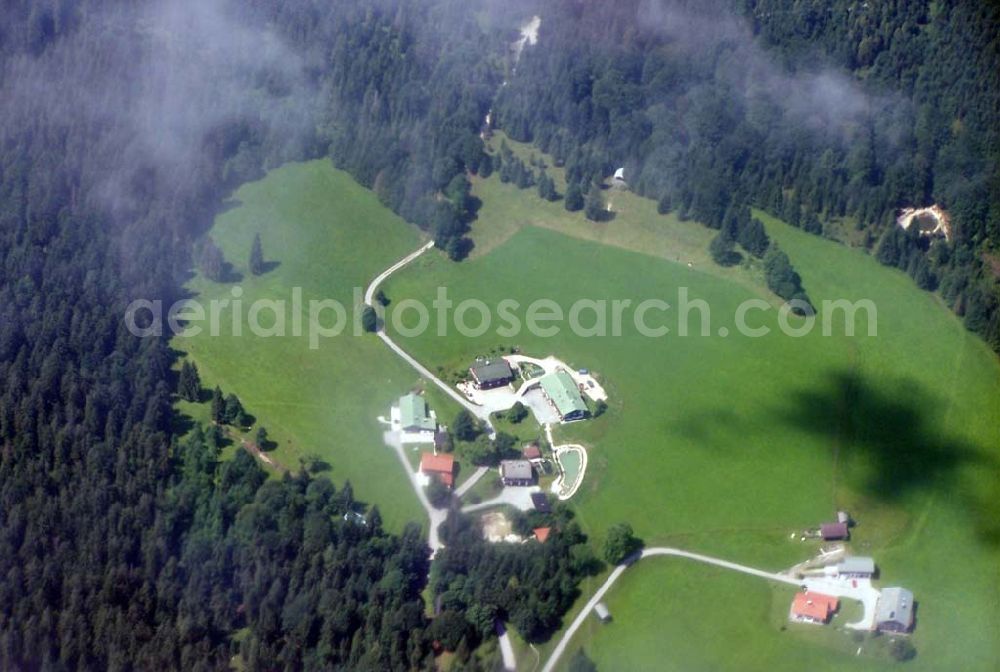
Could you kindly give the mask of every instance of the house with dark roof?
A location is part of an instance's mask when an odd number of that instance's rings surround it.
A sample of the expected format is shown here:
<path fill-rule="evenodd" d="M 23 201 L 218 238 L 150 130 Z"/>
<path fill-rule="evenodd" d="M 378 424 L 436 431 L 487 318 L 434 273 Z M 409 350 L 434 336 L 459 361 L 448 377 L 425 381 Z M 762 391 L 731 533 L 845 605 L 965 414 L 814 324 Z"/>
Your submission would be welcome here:
<path fill-rule="evenodd" d="M 500 473 L 502 482 L 506 486 L 529 486 L 534 484 L 535 477 L 531 463 L 526 460 L 505 460 L 500 462 Z"/>
<path fill-rule="evenodd" d="M 544 394 L 550 403 L 555 409 L 562 421 L 567 421 L 585 418 L 589 412 L 587 407 L 573 378 L 564 369 L 543 376 L 539 381 Z"/>
<path fill-rule="evenodd" d="M 420 472 L 430 477 L 435 478 L 449 488 L 453 485 L 454 479 L 454 468 L 455 464 L 453 456 L 448 454 L 437 454 L 425 452 L 421 455 Z"/>
<path fill-rule="evenodd" d="M 907 633 L 911 631 L 914 621 L 914 601 L 912 592 L 900 587 L 889 587 L 882 589 L 876 612 L 876 628 L 880 631 L 899 633 Z"/>
<path fill-rule="evenodd" d="M 533 492 L 530 496 L 534 509 L 542 513 L 547 513 L 551 511 L 551 506 L 546 494 L 542 492 Z"/>
<path fill-rule="evenodd" d="M 820 534 L 825 541 L 841 540 L 845 540 L 849 538 L 849 531 L 847 523 L 839 522 L 835 523 L 825 523 L 820 526 Z"/>
<path fill-rule="evenodd" d="M 469 372 L 475 387 L 481 390 L 491 389 L 508 385 L 514 380 L 514 373 L 508 362 L 502 358 L 479 361 L 470 368 Z"/>
<path fill-rule="evenodd" d="M 837 597 L 814 592 L 807 591 L 797 593 L 792 603 L 789 616 L 790 620 L 797 622 L 819 624 L 826 624 L 839 607 L 839 601 Z"/>

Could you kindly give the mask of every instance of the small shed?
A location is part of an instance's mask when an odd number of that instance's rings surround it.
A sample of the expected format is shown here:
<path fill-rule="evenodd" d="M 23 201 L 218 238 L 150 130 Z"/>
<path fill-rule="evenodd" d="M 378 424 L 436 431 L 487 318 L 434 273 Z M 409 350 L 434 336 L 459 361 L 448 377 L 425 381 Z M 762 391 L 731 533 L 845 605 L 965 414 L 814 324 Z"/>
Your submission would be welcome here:
<path fill-rule="evenodd" d="M 838 511 L 837 516 L 838 522 L 845 524 L 849 526 L 851 521 L 850 522 L 850 517 L 848 512 L 844 511 Z"/>
<path fill-rule="evenodd" d="M 846 523 L 839 522 L 835 523 L 825 523 L 820 526 L 820 534 L 825 541 L 842 540 L 848 539 L 849 535 L 848 525 Z"/>
<path fill-rule="evenodd" d="M 551 505 L 545 493 L 541 492 L 531 493 L 530 497 L 535 510 L 544 513 L 549 513 L 551 510 Z"/>
<path fill-rule="evenodd" d="M 540 459 L 541 457 L 541 452 L 540 448 L 537 443 L 532 443 L 525 446 L 522 452 L 523 459 L 529 460 Z"/>
<path fill-rule="evenodd" d="M 607 607 L 603 602 L 599 602 L 594 606 L 594 611 L 599 620 L 603 623 L 607 623 L 611 621 L 611 616 L 610 612 Z"/>
<path fill-rule="evenodd" d="M 540 527 L 534 529 L 533 532 L 535 539 L 540 543 L 545 543 L 549 537 L 551 532 L 551 527 Z"/>

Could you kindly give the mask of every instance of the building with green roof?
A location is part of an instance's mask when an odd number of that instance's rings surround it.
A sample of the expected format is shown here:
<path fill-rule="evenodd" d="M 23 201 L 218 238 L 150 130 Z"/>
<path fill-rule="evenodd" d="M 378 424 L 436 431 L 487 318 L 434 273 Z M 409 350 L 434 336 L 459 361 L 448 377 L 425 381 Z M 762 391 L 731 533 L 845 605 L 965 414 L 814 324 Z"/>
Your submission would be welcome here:
<path fill-rule="evenodd" d="M 587 416 L 589 412 L 576 384 L 568 372 L 560 370 L 553 373 L 548 374 L 541 378 L 540 383 L 542 390 L 563 421 L 581 419 Z"/>
<path fill-rule="evenodd" d="M 436 419 L 432 416 L 424 399 L 418 395 L 409 393 L 399 399 L 399 414 L 401 427 L 404 432 L 423 432 L 428 431 L 432 432 L 436 430 Z"/>

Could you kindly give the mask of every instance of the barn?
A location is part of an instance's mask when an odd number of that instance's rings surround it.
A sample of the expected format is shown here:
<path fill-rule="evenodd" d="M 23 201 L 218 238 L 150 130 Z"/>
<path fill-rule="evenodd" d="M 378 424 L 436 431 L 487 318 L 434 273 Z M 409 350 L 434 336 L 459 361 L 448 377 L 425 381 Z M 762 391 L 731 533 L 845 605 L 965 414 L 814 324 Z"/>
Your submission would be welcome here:
<path fill-rule="evenodd" d="M 852 556 L 846 558 L 836 566 L 837 574 L 839 577 L 850 578 L 870 578 L 875 574 L 876 568 L 873 558 L 862 556 Z"/>
<path fill-rule="evenodd" d="M 914 621 L 914 601 L 912 592 L 900 587 L 889 587 L 882 590 L 877 608 L 876 621 L 876 626 L 879 631 L 898 633 L 907 633 L 911 631 Z"/>
<path fill-rule="evenodd" d="M 835 523 L 825 523 L 820 526 L 820 534 L 825 541 L 841 540 L 845 540 L 849 538 L 849 531 L 847 523 L 839 522 Z"/>
<path fill-rule="evenodd" d="M 558 414 L 562 421 L 567 421 L 585 418 L 589 412 L 577 386 L 572 377 L 565 370 L 561 370 L 548 374 L 541 378 L 540 383 L 543 392 Z"/>

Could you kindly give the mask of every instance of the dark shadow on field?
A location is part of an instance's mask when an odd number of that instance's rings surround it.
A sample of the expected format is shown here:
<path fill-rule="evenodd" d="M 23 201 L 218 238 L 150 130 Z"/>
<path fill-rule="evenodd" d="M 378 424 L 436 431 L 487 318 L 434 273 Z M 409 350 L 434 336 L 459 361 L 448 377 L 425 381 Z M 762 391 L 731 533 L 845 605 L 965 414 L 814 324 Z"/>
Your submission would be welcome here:
<path fill-rule="evenodd" d="M 731 438 L 732 434 L 738 434 L 745 430 L 743 419 L 730 408 L 720 408 L 710 411 L 705 411 L 689 414 L 678 422 L 672 429 L 679 434 L 703 447 L 708 447 L 721 450 L 737 447 L 732 444 Z"/>
<path fill-rule="evenodd" d="M 309 473 L 315 475 L 332 471 L 332 465 L 327 461 L 315 456 L 308 456 L 300 459 L 300 467 Z"/>
<path fill-rule="evenodd" d="M 262 274 L 266 274 L 280 267 L 281 263 L 280 261 L 264 261 L 262 267 Z"/>
<path fill-rule="evenodd" d="M 243 274 L 239 271 L 236 270 L 232 263 L 228 261 L 224 261 L 222 265 L 221 277 L 218 282 L 222 284 L 228 284 L 241 282 L 243 279 Z"/>
<path fill-rule="evenodd" d="M 175 408 L 171 415 L 171 431 L 174 436 L 183 436 L 193 429 L 195 425 L 193 418 L 183 413 L 177 412 Z"/>
<path fill-rule="evenodd" d="M 876 384 L 854 372 L 837 371 L 830 374 L 821 386 L 796 392 L 775 413 L 777 419 L 826 440 L 831 450 L 838 451 L 840 464 L 864 462 L 868 463 L 868 474 L 862 481 L 849 483 L 863 494 L 882 501 L 893 502 L 922 491 L 940 490 L 961 503 L 970 514 L 980 537 L 992 546 L 1000 542 L 1000 522 L 996 485 L 989 493 L 975 492 L 957 472 L 972 465 L 977 471 L 998 472 L 1000 468 L 996 459 L 963 439 L 945 435 L 936 424 L 947 402 L 910 379 L 880 380 Z"/>

